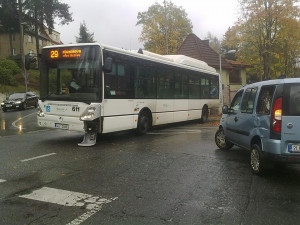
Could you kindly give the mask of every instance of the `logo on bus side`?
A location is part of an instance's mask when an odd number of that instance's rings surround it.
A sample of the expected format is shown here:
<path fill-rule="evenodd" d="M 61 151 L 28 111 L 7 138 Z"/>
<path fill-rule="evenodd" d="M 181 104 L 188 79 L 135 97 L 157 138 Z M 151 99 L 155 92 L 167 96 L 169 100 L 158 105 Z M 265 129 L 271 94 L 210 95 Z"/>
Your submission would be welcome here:
<path fill-rule="evenodd" d="M 46 107 L 46 112 L 50 112 L 50 106 L 48 104 Z"/>

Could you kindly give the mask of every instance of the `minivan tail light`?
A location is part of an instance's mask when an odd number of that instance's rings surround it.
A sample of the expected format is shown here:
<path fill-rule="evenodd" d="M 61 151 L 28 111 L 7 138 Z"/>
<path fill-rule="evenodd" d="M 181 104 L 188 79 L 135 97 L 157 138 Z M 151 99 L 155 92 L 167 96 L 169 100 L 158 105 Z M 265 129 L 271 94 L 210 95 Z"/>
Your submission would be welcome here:
<path fill-rule="evenodd" d="M 282 97 L 278 98 L 277 98 L 274 104 L 274 105 L 272 113 L 272 127 L 273 131 L 280 133 L 281 131 L 281 127 L 282 111 Z"/>

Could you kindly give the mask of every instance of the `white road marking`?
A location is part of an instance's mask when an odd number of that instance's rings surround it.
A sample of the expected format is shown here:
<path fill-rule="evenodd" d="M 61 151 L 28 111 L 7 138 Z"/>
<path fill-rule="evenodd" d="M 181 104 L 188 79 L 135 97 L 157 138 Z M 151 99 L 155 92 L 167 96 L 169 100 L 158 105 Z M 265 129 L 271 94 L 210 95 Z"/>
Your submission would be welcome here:
<path fill-rule="evenodd" d="M 6 180 L 0 179 L 0 183 L 2 183 L 6 182 Z"/>
<path fill-rule="evenodd" d="M 42 158 L 46 157 L 57 154 L 55 153 L 49 153 L 51 154 L 47 154 L 35 157 L 22 160 L 21 161 L 21 162 L 25 162 L 33 160 Z"/>
<path fill-rule="evenodd" d="M 37 114 L 35 111 L 34 113 L 32 113 L 18 119 L 12 123 L 12 126 L 16 128 L 16 129 L 20 129 L 20 127 L 16 125 L 16 123 L 23 119 L 32 115 Z M 22 130 L 24 129 L 26 128 L 22 128 Z"/>
<path fill-rule="evenodd" d="M 36 190 L 29 194 L 21 195 L 19 197 L 33 200 L 57 204 L 70 207 L 74 206 L 81 207 L 85 206 L 88 211 L 80 216 L 66 225 L 78 225 L 85 221 L 97 212 L 101 210 L 103 205 L 111 202 L 117 198 L 106 199 L 99 196 L 94 196 L 87 194 L 58 189 L 51 188 L 47 187 L 43 187 L 43 188 Z"/>

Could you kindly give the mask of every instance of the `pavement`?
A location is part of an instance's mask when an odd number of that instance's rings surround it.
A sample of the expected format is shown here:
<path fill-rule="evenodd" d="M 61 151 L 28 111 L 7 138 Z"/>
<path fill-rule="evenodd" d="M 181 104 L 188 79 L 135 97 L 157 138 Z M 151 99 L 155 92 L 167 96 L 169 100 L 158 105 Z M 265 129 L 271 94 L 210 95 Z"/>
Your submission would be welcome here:
<path fill-rule="evenodd" d="M 217 115 L 219 116 L 211 116 L 209 117 L 207 122 L 203 124 L 205 124 L 207 126 L 218 126 L 220 122 L 221 116 L 222 115 Z"/>

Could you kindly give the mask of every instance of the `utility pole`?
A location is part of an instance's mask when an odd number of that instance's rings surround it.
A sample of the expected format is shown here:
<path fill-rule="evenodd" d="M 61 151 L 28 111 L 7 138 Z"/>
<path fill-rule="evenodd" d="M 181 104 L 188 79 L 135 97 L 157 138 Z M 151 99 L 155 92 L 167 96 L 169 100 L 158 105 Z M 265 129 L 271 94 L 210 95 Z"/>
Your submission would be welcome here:
<path fill-rule="evenodd" d="M 27 93 L 27 71 L 25 67 L 25 62 L 24 45 L 24 30 L 23 13 L 22 4 L 22 0 L 18 0 L 18 5 L 19 7 L 18 12 L 20 32 L 20 53 L 22 64 L 22 70 L 24 75 L 25 81 L 25 90 Z"/>

